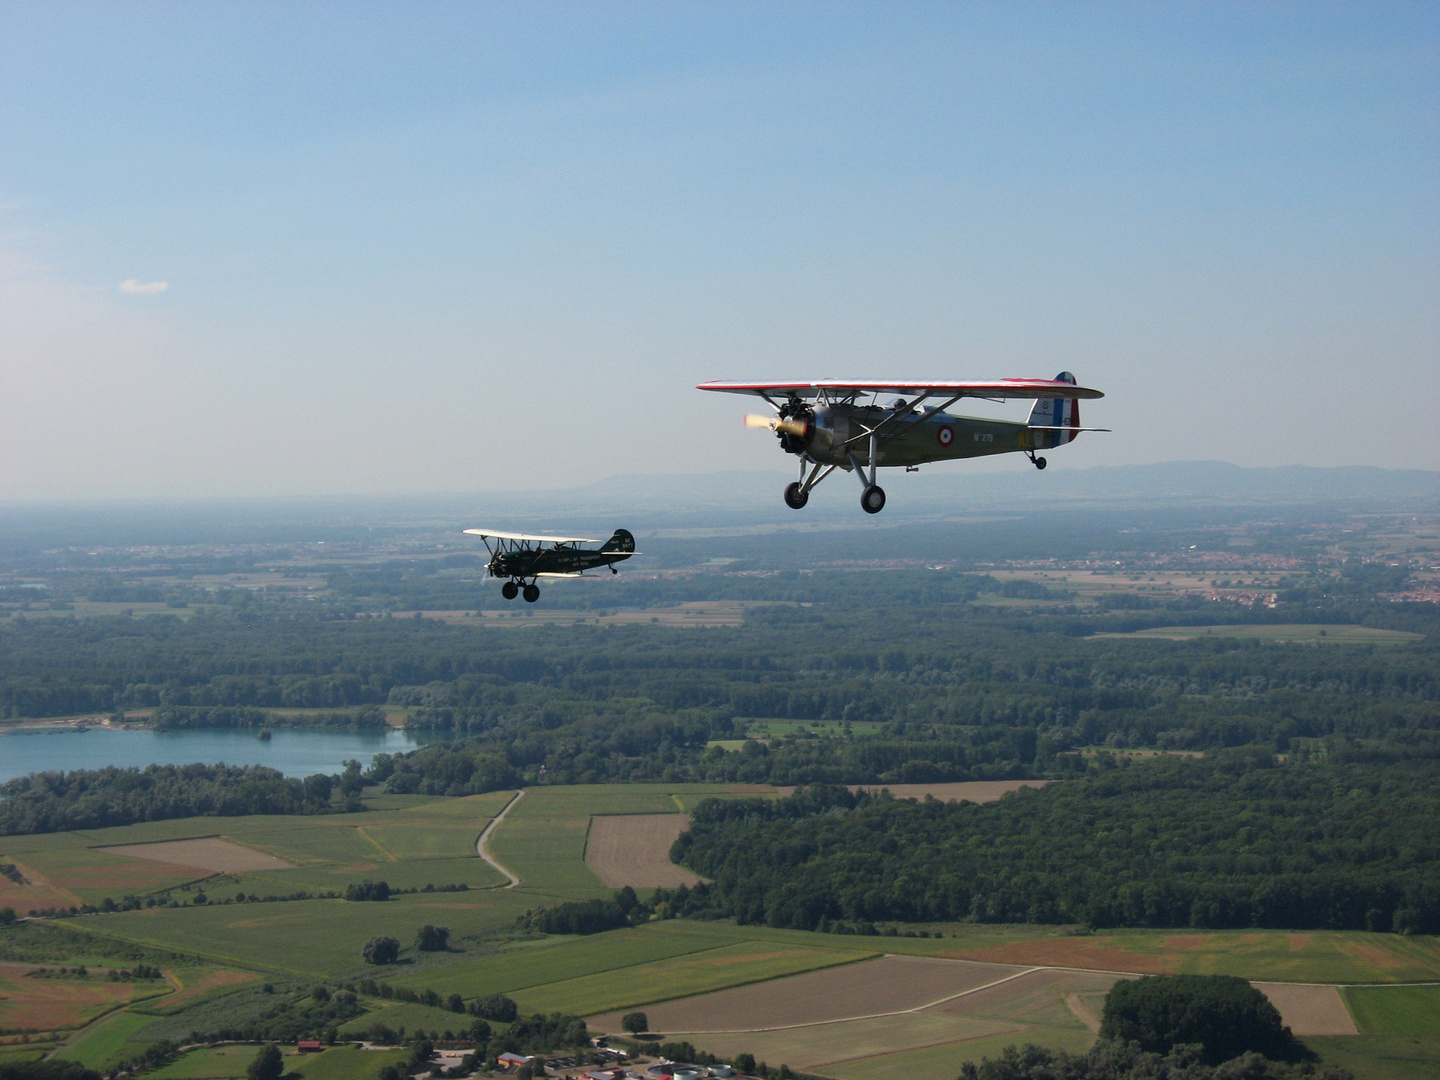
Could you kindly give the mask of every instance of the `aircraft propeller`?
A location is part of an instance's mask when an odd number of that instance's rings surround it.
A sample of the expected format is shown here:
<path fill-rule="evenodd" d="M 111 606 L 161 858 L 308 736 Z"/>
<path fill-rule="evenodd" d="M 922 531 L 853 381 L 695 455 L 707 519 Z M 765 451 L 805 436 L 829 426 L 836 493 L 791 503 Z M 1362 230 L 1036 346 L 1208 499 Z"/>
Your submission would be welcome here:
<path fill-rule="evenodd" d="M 763 428 L 799 438 L 805 437 L 807 424 L 804 419 L 789 419 L 777 417 L 769 417 L 754 413 L 745 415 L 744 422 L 747 428 Z"/>

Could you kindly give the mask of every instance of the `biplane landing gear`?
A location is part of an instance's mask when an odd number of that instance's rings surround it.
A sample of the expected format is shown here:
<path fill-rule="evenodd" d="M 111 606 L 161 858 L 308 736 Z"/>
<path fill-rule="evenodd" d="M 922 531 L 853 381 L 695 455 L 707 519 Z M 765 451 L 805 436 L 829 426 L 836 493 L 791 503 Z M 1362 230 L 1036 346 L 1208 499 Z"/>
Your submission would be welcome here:
<path fill-rule="evenodd" d="M 515 581 L 507 581 L 502 586 L 502 596 L 507 600 L 514 600 L 519 593 L 519 587 Z"/>
<path fill-rule="evenodd" d="M 808 503 L 809 493 L 797 482 L 792 482 L 784 490 L 784 500 L 787 506 L 796 510 L 802 509 Z"/>
<path fill-rule="evenodd" d="M 541 592 L 536 585 L 532 583 L 525 586 L 523 590 L 523 598 L 528 603 L 533 603 L 537 601 Z"/>
<path fill-rule="evenodd" d="M 866 486 L 862 493 L 861 500 L 862 509 L 869 514 L 876 514 L 883 510 L 886 500 L 886 495 L 882 488 L 873 484 Z"/>

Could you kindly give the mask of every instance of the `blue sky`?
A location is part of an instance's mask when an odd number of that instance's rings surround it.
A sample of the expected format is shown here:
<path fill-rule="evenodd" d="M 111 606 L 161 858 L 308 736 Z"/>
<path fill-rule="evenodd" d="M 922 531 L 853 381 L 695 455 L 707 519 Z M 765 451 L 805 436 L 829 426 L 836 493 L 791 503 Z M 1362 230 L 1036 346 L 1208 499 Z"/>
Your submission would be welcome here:
<path fill-rule="evenodd" d="M 692 390 L 710 378 L 1049 376 L 1065 368 L 1108 393 L 1084 418 L 1115 429 L 1052 454 L 1052 468 L 1210 457 L 1245 464 L 1440 466 L 1440 426 L 1412 400 L 1440 385 L 1440 11 L 1434 4 L 125 4 L 15 3 L 0 6 L 0 499 L 446 491 L 565 486 L 609 474 L 790 468 L 769 437 L 740 427 L 745 401 Z M 1010 460 L 937 469 L 1029 468 Z"/>

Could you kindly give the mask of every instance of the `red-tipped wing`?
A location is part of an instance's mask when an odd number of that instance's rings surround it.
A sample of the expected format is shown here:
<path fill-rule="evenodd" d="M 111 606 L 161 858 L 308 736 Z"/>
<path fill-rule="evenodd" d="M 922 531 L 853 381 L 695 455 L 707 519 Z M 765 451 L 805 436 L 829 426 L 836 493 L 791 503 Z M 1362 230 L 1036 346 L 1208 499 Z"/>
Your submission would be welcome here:
<path fill-rule="evenodd" d="M 990 381 L 948 381 L 821 380 L 812 382 L 740 382 L 716 381 L 699 384 L 696 389 L 769 397 L 815 398 L 824 394 L 833 397 L 855 394 L 952 395 L 992 399 L 1014 398 L 1019 399 L 1064 398 L 1095 399 L 1105 396 L 1101 391 L 1051 379 L 1012 378 Z"/>

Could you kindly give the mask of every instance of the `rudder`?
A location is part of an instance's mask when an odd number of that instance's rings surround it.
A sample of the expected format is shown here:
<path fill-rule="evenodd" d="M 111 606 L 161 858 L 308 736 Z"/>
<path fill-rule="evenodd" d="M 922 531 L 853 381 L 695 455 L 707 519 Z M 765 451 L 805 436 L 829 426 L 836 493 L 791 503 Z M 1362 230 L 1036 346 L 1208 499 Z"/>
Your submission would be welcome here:
<path fill-rule="evenodd" d="M 635 544 L 633 536 L 629 531 L 622 529 L 617 529 L 611 538 L 599 549 L 604 553 L 623 553 L 628 554 L 635 552 Z"/>
<path fill-rule="evenodd" d="M 1080 428 L 1079 403 L 1078 398 L 1051 398 L 1037 400 L 1031 411 L 1028 422 L 1031 428 Z M 1036 449 L 1051 448 L 1069 443 L 1077 437 L 1078 431 L 1049 430 L 1034 432 L 1034 440 Z M 1055 376 L 1055 381 L 1077 385 L 1077 380 L 1073 373 L 1064 371 Z"/>

